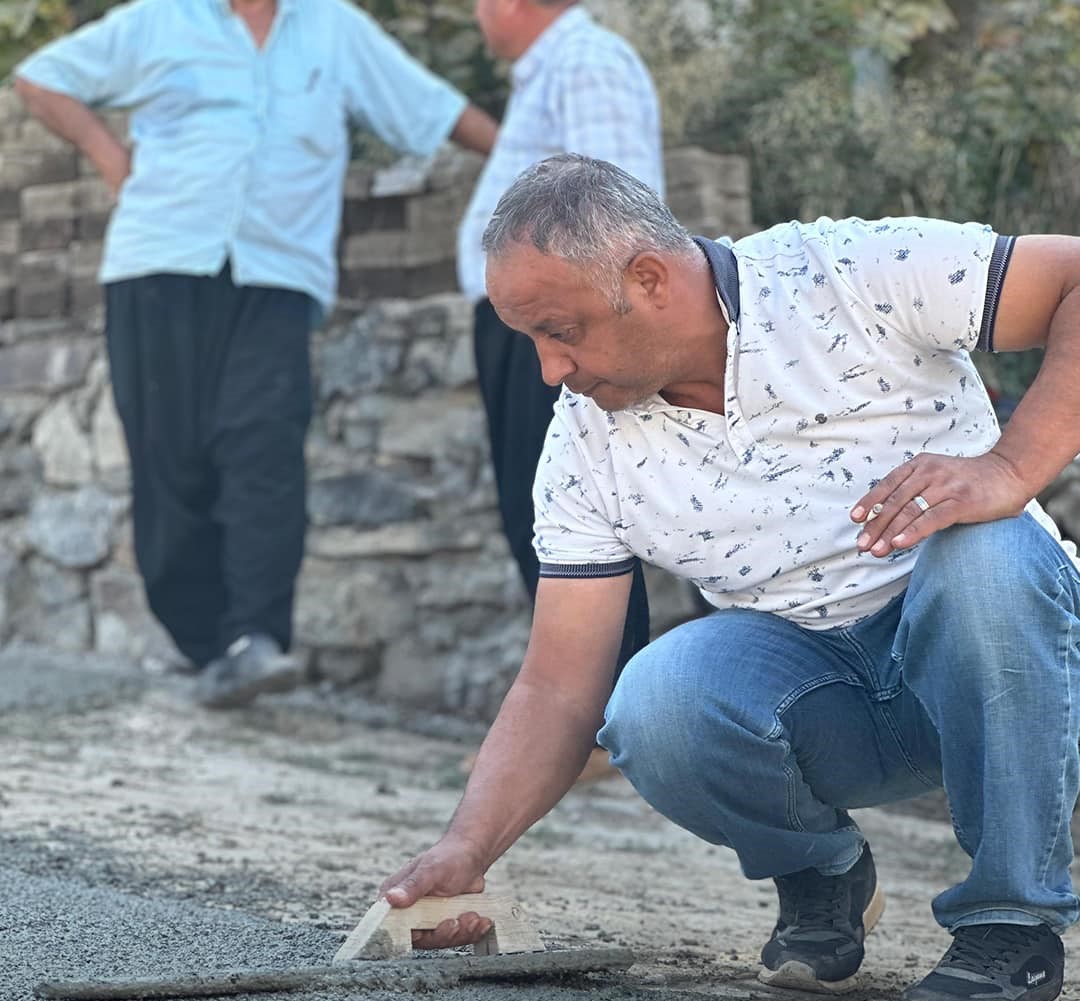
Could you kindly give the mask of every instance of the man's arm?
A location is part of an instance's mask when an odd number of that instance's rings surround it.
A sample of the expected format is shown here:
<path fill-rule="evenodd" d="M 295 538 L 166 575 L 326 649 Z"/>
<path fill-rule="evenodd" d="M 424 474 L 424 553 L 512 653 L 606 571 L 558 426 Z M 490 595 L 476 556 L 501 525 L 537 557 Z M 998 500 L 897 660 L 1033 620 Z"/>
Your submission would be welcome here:
<path fill-rule="evenodd" d="M 1019 403 L 995 446 L 985 455 L 966 459 L 924 453 L 898 467 L 855 504 L 850 517 L 861 523 L 874 505 L 882 504 L 881 511 L 859 536 L 858 547 L 877 556 L 912 546 L 934 532 L 956 523 L 975 523 L 1018 515 L 1027 503 L 1043 489 L 1080 453 L 1080 238 L 1061 236 L 1028 236 L 1016 240 L 997 310 L 995 345 L 998 350 L 1017 350 L 1045 346 L 1045 355 L 1037 377 Z M 913 500 L 918 494 L 931 506 L 924 513 Z"/>
<path fill-rule="evenodd" d="M 450 139 L 463 147 L 486 155 L 490 153 L 497 135 L 498 126 L 493 117 L 470 103 L 463 111 L 450 133 Z"/>
<path fill-rule="evenodd" d="M 461 801 L 443 838 L 383 883 L 381 892 L 393 906 L 405 907 L 426 895 L 445 896 L 482 890 L 484 873 L 530 826 L 548 812 L 572 786 L 594 744 L 611 686 L 624 623 L 632 574 L 594 579 L 541 579 L 537 593 L 532 632 L 523 666 L 482 746 Z M 413 939 L 418 948 L 441 948 L 475 942 L 490 928 L 490 920 L 471 912 Z"/>
<path fill-rule="evenodd" d="M 486 153 L 493 143 L 496 125 L 484 112 L 468 103 L 464 95 L 415 59 L 368 14 L 359 8 L 342 9 L 338 43 L 344 47 L 340 57 L 348 112 L 352 123 L 373 132 L 394 149 L 422 156 L 432 155 L 447 138 L 452 138 L 471 149 Z"/>
<path fill-rule="evenodd" d="M 113 193 L 117 194 L 130 171 L 130 155 L 125 146 L 114 136 L 100 117 L 83 103 L 64 94 L 41 87 L 18 75 L 15 80 L 15 89 L 24 102 L 30 114 L 41 121 L 52 132 L 76 146 L 95 166 Z"/>
<path fill-rule="evenodd" d="M 146 61 L 154 44 L 149 25 L 152 8 L 144 4 L 132 3 L 113 8 L 103 17 L 45 45 L 15 67 L 15 89 L 27 106 L 28 111 L 54 133 L 75 145 L 93 163 L 115 194 L 131 170 L 128 149 L 111 133 L 92 107 L 132 107 L 145 97 L 148 77 Z"/>

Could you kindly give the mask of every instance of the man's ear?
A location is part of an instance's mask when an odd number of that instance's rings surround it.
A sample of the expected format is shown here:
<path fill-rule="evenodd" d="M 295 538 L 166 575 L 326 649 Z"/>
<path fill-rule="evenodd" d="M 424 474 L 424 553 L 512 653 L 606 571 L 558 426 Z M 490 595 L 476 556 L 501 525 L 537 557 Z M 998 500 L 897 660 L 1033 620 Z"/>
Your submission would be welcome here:
<path fill-rule="evenodd" d="M 662 256 L 652 251 L 643 251 L 635 256 L 627 266 L 624 273 L 631 296 L 648 302 L 653 308 L 660 309 L 666 308 L 671 298 L 671 274 L 669 262 Z"/>

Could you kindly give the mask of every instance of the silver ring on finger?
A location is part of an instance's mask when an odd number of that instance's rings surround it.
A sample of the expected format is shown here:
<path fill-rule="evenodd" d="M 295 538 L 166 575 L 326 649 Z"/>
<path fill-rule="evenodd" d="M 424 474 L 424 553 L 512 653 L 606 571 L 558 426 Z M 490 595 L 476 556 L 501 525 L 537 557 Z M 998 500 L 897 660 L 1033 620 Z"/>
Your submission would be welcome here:
<path fill-rule="evenodd" d="M 913 501 L 920 510 L 920 511 L 924 513 L 930 509 L 931 505 L 921 494 L 914 496 Z"/>

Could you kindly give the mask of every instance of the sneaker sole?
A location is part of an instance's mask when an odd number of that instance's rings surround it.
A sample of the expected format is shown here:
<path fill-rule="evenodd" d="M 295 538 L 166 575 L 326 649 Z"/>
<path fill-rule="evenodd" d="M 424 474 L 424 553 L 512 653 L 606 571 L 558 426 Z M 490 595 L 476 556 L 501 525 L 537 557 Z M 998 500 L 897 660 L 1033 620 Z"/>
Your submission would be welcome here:
<path fill-rule="evenodd" d="M 811 967 L 799 961 L 788 961 L 774 971 L 763 967 L 758 974 L 759 981 L 769 986 L 800 990 L 813 993 L 836 994 L 847 993 L 859 986 L 858 974 L 836 981 L 826 981 L 818 978 Z M 879 883 L 864 912 L 864 936 L 870 933 L 880 918 L 885 906 L 885 895 Z"/>
<path fill-rule="evenodd" d="M 283 658 L 281 664 L 262 676 L 219 696 L 200 700 L 203 707 L 216 709 L 239 708 L 252 702 L 260 694 L 282 693 L 296 688 L 302 680 L 302 673 L 299 666 L 290 658 Z"/>

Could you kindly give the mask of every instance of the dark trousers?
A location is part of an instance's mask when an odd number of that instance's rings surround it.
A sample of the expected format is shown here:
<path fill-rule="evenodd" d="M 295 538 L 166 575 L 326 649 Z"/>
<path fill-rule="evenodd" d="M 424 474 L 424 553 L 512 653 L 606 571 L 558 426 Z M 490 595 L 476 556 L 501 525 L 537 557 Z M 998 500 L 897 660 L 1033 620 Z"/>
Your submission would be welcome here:
<path fill-rule="evenodd" d="M 130 453 L 135 554 L 150 607 L 183 654 L 202 667 L 241 634 L 259 632 L 270 634 L 286 649 L 290 643 L 295 580 L 302 558 L 306 518 L 304 440 L 312 407 L 309 348 L 313 301 L 305 294 L 285 289 L 235 286 L 228 267 L 215 277 L 158 274 L 108 284 L 105 289 L 107 342 L 114 396 Z"/>
<path fill-rule="evenodd" d="M 532 489 L 546 434 L 561 387 L 549 387 L 543 382 L 538 356 L 529 338 L 503 324 L 488 300 L 478 303 L 475 314 L 474 342 L 479 385 L 487 416 L 492 456 L 500 510 L 507 539 L 531 599 L 535 599 L 540 566 L 532 544 L 534 516 Z M 643 574 L 639 564 L 634 573 L 618 667 L 622 666 L 649 641 L 649 609 Z"/>

